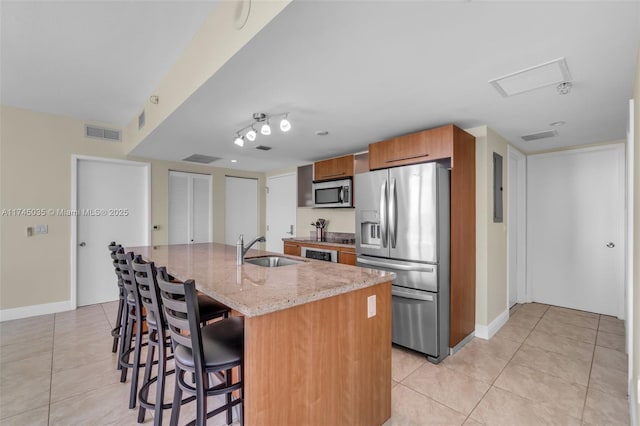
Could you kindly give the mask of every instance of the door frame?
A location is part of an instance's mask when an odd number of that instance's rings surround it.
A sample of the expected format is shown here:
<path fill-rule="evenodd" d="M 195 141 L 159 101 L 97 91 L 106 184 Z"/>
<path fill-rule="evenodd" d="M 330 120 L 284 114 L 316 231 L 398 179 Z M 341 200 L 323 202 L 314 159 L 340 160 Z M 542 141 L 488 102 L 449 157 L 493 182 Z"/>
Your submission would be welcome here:
<path fill-rule="evenodd" d="M 71 154 L 71 211 L 77 211 L 78 207 L 78 187 L 77 183 L 78 177 L 78 166 L 81 161 L 91 161 L 134 166 L 144 167 L 146 171 L 146 179 L 147 183 L 146 187 L 147 211 L 146 223 L 145 226 L 147 230 L 146 235 L 146 245 L 150 245 L 151 237 L 151 164 L 147 162 L 143 162 L 110 158 Z M 77 252 L 78 244 L 77 240 L 78 216 L 70 215 L 71 223 L 71 233 L 70 244 L 71 259 L 70 266 L 71 270 L 70 295 L 70 306 L 74 311 L 77 307 Z"/>
<path fill-rule="evenodd" d="M 508 144 L 507 151 L 508 160 L 507 163 L 507 188 L 512 188 L 512 185 L 517 185 L 516 191 L 517 197 L 515 211 L 511 211 L 512 200 L 507 196 L 507 305 L 506 310 L 510 309 L 509 303 L 511 287 L 509 281 L 509 270 L 512 262 L 516 262 L 516 293 L 516 303 L 526 303 L 531 302 L 530 292 L 527 283 L 526 274 L 527 258 L 526 254 L 527 240 L 527 235 L 526 231 L 527 227 L 526 201 L 527 197 L 527 157 L 521 151 Z M 517 242 L 516 247 L 511 247 L 508 231 L 508 223 L 515 217 L 517 221 Z M 511 158 L 515 160 L 517 165 L 517 174 L 515 183 L 511 181 L 511 171 L 509 166 Z"/>

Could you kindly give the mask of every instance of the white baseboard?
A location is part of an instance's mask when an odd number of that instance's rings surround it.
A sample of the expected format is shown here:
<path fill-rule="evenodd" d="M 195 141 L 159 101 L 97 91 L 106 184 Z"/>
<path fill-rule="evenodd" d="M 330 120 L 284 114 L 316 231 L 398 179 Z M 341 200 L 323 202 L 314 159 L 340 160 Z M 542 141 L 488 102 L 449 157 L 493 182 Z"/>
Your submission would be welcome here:
<path fill-rule="evenodd" d="M 475 336 L 486 340 L 490 339 L 509 319 L 509 310 L 507 309 L 496 318 L 487 326 L 485 325 L 476 324 L 475 331 Z"/>
<path fill-rule="evenodd" d="M 57 302 L 45 304 L 27 306 L 0 310 L 0 322 L 2 322 L 10 320 L 26 318 L 36 316 L 61 312 L 72 310 L 74 309 L 71 304 L 71 301 L 63 301 L 61 302 Z"/>
<path fill-rule="evenodd" d="M 629 389 L 629 407 L 630 421 L 631 419 L 630 425 L 637 425 L 638 420 L 637 405 L 638 398 L 637 391 L 637 387 L 633 385 L 635 384 L 632 376 L 628 387 Z"/>

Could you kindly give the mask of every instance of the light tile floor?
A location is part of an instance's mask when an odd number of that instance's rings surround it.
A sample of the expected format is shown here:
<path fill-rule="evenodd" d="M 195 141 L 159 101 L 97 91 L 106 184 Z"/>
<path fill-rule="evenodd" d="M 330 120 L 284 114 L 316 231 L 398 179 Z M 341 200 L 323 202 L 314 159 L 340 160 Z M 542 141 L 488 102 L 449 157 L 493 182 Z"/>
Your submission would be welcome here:
<path fill-rule="evenodd" d="M 624 352 L 624 323 L 616 318 L 563 308 L 533 303 L 513 307 L 508 323 L 490 340 L 474 339 L 453 356 L 447 358 L 439 365 L 429 364 L 422 355 L 394 346 L 392 353 L 392 418 L 388 425 L 547 425 L 629 425 L 627 393 L 627 356 Z"/>
<path fill-rule="evenodd" d="M 626 389 L 627 357 L 624 351 L 624 324 L 615 318 L 534 303 L 515 306 L 507 324 L 489 341 L 474 339 L 461 350 L 438 365 L 431 364 L 420 354 L 394 346 L 392 352 L 392 417 L 385 425 L 537 425 L 546 424 L 569 425 L 629 425 Z M 137 410 L 127 410 L 129 383 L 120 383 L 109 336 L 117 306 L 114 302 L 81 308 L 75 311 L 0 323 L 0 425 L 136 425 Z M 193 403 L 183 407 L 180 424 L 194 418 Z M 213 425 L 225 424 L 221 414 L 208 421 Z M 170 400 L 173 384 L 169 381 L 166 401 Z M 153 420 L 149 412 L 144 424 L 151 424 Z M 168 424 L 169 411 L 165 411 L 164 424 Z"/>

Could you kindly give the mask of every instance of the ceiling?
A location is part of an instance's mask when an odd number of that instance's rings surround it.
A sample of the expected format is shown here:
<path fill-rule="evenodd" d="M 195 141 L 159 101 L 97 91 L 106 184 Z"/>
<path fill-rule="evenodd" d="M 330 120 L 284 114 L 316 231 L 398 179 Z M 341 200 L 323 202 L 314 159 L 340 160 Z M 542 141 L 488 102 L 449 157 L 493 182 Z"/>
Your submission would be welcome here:
<path fill-rule="evenodd" d="M 465 128 L 487 125 L 526 153 L 625 138 L 628 112 L 640 32 L 640 2 L 536 2 L 293 1 L 166 120 L 132 151 L 132 155 L 176 161 L 196 153 L 223 158 L 210 165 L 257 171 L 272 171 L 347 153 L 365 150 L 370 142 L 449 123 Z M 2 1 L 2 104 L 121 124 L 133 118 L 203 20 L 212 3 L 174 2 L 99 3 L 102 14 L 87 16 L 91 7 L 72 2 L 57 8 L 58 2 L 6 6 Z M 489 80 L 562 57 L 566 58 L 574 86 L 568 95 L 558 95 L 555 85 L 504 98 L 489 84 Z M 233 144 L 236 132 L 250 123 L 254 112 L 274 113 L 289 112 L 293 130 L 282 134 L 275 125 L 272 136 L 259 136 L 255 143 L 239 148 Z M 556 137 L 526 143 L 521 135 L 552 129 L 549 123 L 565 120 Z M 97 57 L 120 63 L 105 73 Z M 25 20 L 35 13 L 42 16 L 26 28 L 13 15 Z M 271 151 L 256 151 L 255 144 L 271 145 Z M 316 130 L 328 130 L 328 136 L 316 136 Z M 93 87 L 101 96 L 87 96 Z M 80 29 L 74 21 L 90 22 Z M 101 46 L 98 56 L 91 45 Z M 136 13 L 122 13 L 130 6 Z"/>
<path fill-rule="evenodd" d="M 108 123 L 121 127 L 130 122 L 193 37 L 215 5 L 214 1 L 197 2 L 189 1 L 36 1 L 26 0 L 14 1 L 0 0 L 0 100 L 2 104 L 43 112 Z"/>

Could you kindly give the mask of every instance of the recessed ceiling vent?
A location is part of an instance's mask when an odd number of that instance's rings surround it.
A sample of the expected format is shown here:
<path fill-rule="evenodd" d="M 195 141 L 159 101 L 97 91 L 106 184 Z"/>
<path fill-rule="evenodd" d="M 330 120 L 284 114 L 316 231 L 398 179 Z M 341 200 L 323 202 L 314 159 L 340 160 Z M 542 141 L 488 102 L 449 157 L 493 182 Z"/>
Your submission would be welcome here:
<path fill-rule="evenodd" d="M 571 82 L 572 78 L 567 65 L 565 58 L 564 57 L 519 71 L 488 81 L 503 97 L 507 97 L 545 87 L 558 84 Z"/>
<path fill-rule="evenodd" d="M 555 130 L 549 130 L 547 131 L 543 131 L 529 134 L 521 136 L 521 138 L 525 141 L 530 141 L 542 139 L 547 138 L 554 137 L 558 135 L 558 132 Z"/>
<path fill-rule="evenodd" d="M 220 157 L 215 157 L 206 155 L 198 154 L 194 154 L 190 156 L 183 159 L 182 161 L 186 161 L 204 164 L 208 164 L 221 159 Z"/>
<path fill-rule="evenodd" d="M 138 129 L 140 129 L 144 127 L 146 120 L 145 111 L 143 110 L 138 117 Z"/>
<path fill-rule="evenodd" d="M 259 145 L 254 148 L 256 149 L 266 151 L 271 150 L 272 148 L 272 147 L 261 145 Z"/>
<path fill-rule="evenodd" d="M 115 142 L 121 142 L 121 132 L 118 130 L 103 128 L 95 126 L 85 125 L 85 137 L 100 139 Z"/>

